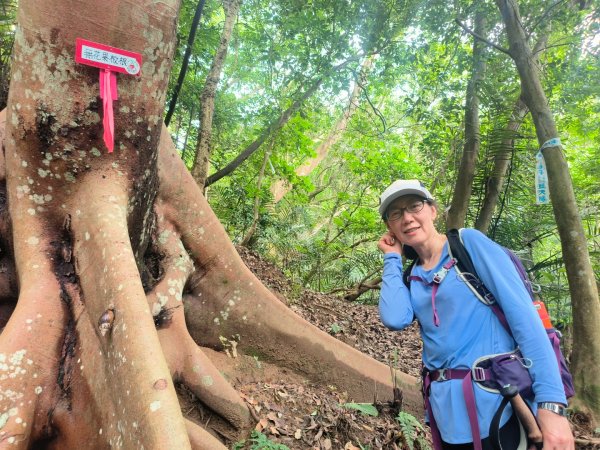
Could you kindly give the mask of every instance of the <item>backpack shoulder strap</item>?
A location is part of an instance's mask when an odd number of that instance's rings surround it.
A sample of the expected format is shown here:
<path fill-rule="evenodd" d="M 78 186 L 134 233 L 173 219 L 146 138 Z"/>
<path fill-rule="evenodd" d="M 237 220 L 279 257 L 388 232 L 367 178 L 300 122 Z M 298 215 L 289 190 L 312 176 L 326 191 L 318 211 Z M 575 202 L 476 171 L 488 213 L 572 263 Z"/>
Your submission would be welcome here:
<path fill-rule="evenodd" d="M 456 259 L 458 268 L 461 272 L 472 274 L 475 278 L 479 279 L 475 268 L 471 258 L 466 249 L 463 243 L 461 235 L 462 230 L 454 229 L 449 229 L 446 234 L 448 240 L 450 257 Z"/>
<path fill-rule="evenodd" d="M 457 260 L 456 266 L 456 270 L 459 275 L 479 301 L 489 306 L 495 303 L 495 299 L 480 279 L 472 260 L 462 240 L 462 229 L 450 229 L 447 233 L 449 248 L 449 256 Z"/>
<path fill-rule="evenodd" d="M 461 233 L 463 229 L 450 229 L 447 233 L 450 257 L 457 260 L 455 268 L 467 285 L 477 298 L 481 302 L 490 307 L 508 333 L 512 336 L 512 332 L 504 314 L 504 313 L 492 294 L 480 279 L 478 275 L 472 260 L 462 240 Z"/>

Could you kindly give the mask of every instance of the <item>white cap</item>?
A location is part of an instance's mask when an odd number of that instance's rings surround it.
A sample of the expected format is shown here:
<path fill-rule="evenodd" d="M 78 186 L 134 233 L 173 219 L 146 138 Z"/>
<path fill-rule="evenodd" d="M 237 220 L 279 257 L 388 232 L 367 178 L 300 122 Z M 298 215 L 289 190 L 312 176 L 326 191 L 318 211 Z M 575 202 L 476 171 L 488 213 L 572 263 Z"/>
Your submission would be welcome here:
<path fill-rule="evenodd" d="M 433 197 L 420 181 L 416 180 L 396 180 L 381 194 L 380 199 L 379 211 L 381 216 L 383 217 L 385 212 L 392 202 L 401 196 L 410 195 L 416 195 L 432 201 Z"/>

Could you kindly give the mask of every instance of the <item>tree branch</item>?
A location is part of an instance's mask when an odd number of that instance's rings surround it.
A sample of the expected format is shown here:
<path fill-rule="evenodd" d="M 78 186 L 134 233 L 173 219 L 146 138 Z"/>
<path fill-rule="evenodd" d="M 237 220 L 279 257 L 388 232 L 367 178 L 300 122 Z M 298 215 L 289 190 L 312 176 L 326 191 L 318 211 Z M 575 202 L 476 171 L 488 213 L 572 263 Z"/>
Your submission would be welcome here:
<path fill-rule="evenodd" d="M 562 44 L 555 44 L 551 45 L 541 48 L 534 52 L 534 55 L 538 53 L 540 53 L 549 49 L 564 46 L 571 46 L 575 44 L 571 43 L 564 43 Z"/>
<path fill-rule="evenodd" d="M 548 8 L 538 19 L 530 28 L 526 35 L 528 40 L 529 39 L 534 30 L 538 27 L 551 12 L 551 11 L 559 5 L 565 2 L 565 0 L 558 0 L 553 4 L 548 7 Z"/>
<path fill-rule="evenodd" d="M 372 102 L 369 96 L 368 92 L 366 88 L 360 81 L 360 77 L 356 77 L 356 82 L 357 86 L 362 90 L 366 99 L 372 110 L 380 120 L 384 129 L 381 132 L 382 134 L 386 132 L 387 126 L 386 120 L 384 116 L 381 112 Z"/>
<path fill-rule="evenodd" d="M 500 46 L 481 36 L 473 31 L 465 25 L 458 19 L 455 19 L 455 22 L 462 28 L 467 32 L 488 45 L 512 57 L 510 51 Z"/>
<path fill-rule="evenodd" d="M 221 169 L 207 178 L 205 184 L 206 188 L 232 172 L 257 150 L 272 133 L 282 128 L 288 121 L 293 114 L 302 106 L 303 102 L 307 99 L 318 89 L 324 78 L 318 78 L 301 97 L 295 100 L 291 106 L 280 115 L 278 119 L 273 122 L 265 129 L 261 135 L 250 144 L 233 160 Z"/>

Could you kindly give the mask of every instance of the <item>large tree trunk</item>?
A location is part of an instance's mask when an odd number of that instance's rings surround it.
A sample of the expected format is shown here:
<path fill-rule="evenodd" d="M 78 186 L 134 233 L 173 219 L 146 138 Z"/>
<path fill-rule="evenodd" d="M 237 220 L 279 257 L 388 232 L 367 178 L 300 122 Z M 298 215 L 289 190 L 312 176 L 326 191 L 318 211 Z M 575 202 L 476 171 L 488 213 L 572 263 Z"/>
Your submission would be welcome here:
<path fill-rule="evenodd" d="M 19 7 L 5 139 L 6 185 L 19 290 L 17 306 L 0 337 L 0 352 L 16 362 L 15 377 L 2 381 L 2 391 L 16 393 L 0 400 L 0 412 L 18 409 L 2 430 L 16 438 L 17 447 L 24 448 L 39 439 L 52 439 L 58 447 L 122 445 L 129 447 L 189 448 L 185 425 L 165 358 L 159 350 L 160 346 L 139 274 L 150 236 L 142 232 L 153 219 L 152 211 L 157 181 L 156 164 L 164 95 L 171 63 L 179 1 L 173 0 L 149 7 L 155 2 L 105 2 L 103 14 L 98 14 L 96 1 L 22 0 Z M 120 95 L 115 113 L 117 151 L 105 154 L 98 111 L 98 69 L 74 64 L 75 38 L 83 37 L 143 54 L 144 63 L 141 77 L 119 76 Z M 101 337 L 97 323 L 102 314 L 114 315 L 113 332 Z M 88 415 L 78 431 L 74 427 L 78 414 L 82 415 Z"/>
<path fill-rule="evenodd" d="M 587 245 L 586 237 L 577 205 L 567 162 L 560 146 L 554 146 L 542 150 L 548 172 L 548 180 L 553 209 L 559 232 L 571 297 L 573 316 L 573 338 L 572 371 L 574 375 L 578 399 L 592 414 L 593 419 L 597 422 L 600 418 L 600 382 L 597 375 L 600 371 L 600 303 Z M 516 2 L 508 0 L 496 0 L 504 21 L 510 47 L 509 52 L 515 63 L 521 79 L 522 97 L 531 112 L 540 146 L 549 140 L 559 136 L 553 116 L 540 81 L 540 69 L 528 44 Z"/>
<path fill-rule="evenodd" d="M 474 39 L 473 50 L 473 61 L 472 74 L 467 88 L 465 110 L 465 142 L 461 162 L 450 208 L 447 215 L 447 228 L 460 228 L 464 226 L 471 194 L 476 163 L 479 151 L 480 143 L 479 98 L 479 86 L 483 79 L 486 66 L 484 55 L 486 45 L 478 39 Z M 477 11 L 475 18 L 475 33 L 481 36 L 485 36 L 485 20 L 483 12 Z"/>
<path fill-rule="evenodd" d="M 509 167 L 514 146 L 514 138 L 528 110 L 524 102 L 519 98 L 515 104 L 509 121 L 504 130 L 504 135 L 500 143 L 499 148 L 495 149 L 493 169 L 486 181 L 486 192 L 481 209 L 475 223 L 475 228 L 484 233 L 487 234 L 501 191 L 504 185 L 504 181 Z"/>
<path fill-rule="evenodd" d="M 105 1 L 103 14 L 98 14 L 96 1 L 21 0 L 5 134 L 5 161 L 0 158 L 0 187 L 7 190 L 0 198 L 0 241 L 3 270 L 0 274 L 0 324 L 7 323 L 0 333 L 0 448 L 109 448 L 222 449 L 253 422 L 245 404 L 196 344 L 220 346 L 219 336 L 240 335 L 239 348 L 307 374 L 314 380 L 337 385 L 359 401 L 394 398 L 388 367 L 349 347 L 297 317 L 277 299 L 247 270 L 174 148 L 161 118 L 173 50 L 178 1 Z M 83 37 L 143 54 L 144 61 L 141 78 L 119 76 L 119 96 L 115 112 L 116 148 L 113 154 L 105 153 L 98 104 L 98 69 L 73 64 L 75 37 Z M 219 420 L 210 431 L 219 435 L 220 440 L 182 415 L 173 383 L 184 383 Z M 401 377 L 406 408 L 417 412 L 420 403 L 414 377 Z"/>
<path fill-rule="evenodd" d="M 192 168 L 192 174 L 199 186 L 204 187 L 205 181 L 208 174 L 211 149 L 212 128 L 215 102 L 215 97 L 218 84 L 227 53 L 228 48 L 233 29 L 242 0 L 223 0 L 223 6 L 225 13 L 225 21 L 219 45 L 216 52 L 203 89 L 200 98 L 200 126 L 197 147 L 195 152 L 194 161 Z"/>

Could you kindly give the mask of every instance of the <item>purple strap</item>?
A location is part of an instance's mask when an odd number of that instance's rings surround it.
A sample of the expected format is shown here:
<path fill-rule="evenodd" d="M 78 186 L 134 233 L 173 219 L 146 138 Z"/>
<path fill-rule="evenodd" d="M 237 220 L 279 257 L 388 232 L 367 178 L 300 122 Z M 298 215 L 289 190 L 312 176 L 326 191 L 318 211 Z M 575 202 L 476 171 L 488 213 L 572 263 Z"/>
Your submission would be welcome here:
<path fill-rule="evenodd" d="M 409 276 L 409 280 L 413 281 L 414 280 L 419 281 L 425 284 L 431 285 L 432 287 L 431 301 L 433 313 L 433 321 L 435 326 L 439 328 L 440 322 L 439 317 L 437 313 L 437 309 L 435 303 L 435 299 L 439 286 L 444 279 L 450 269 L 458 262 L 453 257 L 450 261 L 443 265 L 442 269 L 434 275 L 434 277 L 431 283 L 426 283 L 421 277 L 415 276 Z"/>
<path fill-rule="evenodd" d="M 560 342 L 556 334 L 556 332 L 551 332 L 553 333 L 547 333 L 556 357 L 559 362 L 561 356 L 560 343 Z"/>
<path fill-rule="evenodd" d="M 434 326 L 439 327 L 440 322 L 435 304 L 435 297 L 440 284 L 436 283 L 435 283 L 432 288 L 431 302 L 432 304 Z"/>
<path fill-rule="evenodd" d="M 442 442 L 440 433 L 435 420 L 429 400 L 429 394 L 431 382 L 430 374 L 428 371 L 423 380 L 423 394 L 425 406 L 428 416 L 430 428 L 431 429 L 432 441 L 434 450 L 442 450 Z"/>
<path fill-rule="evenodd" d="M 474 450 L 482 450 L 481 440 L 474 394 L 471 371 L 464 378 L 462 382 L 462 388 L 472 433 Z"/>

